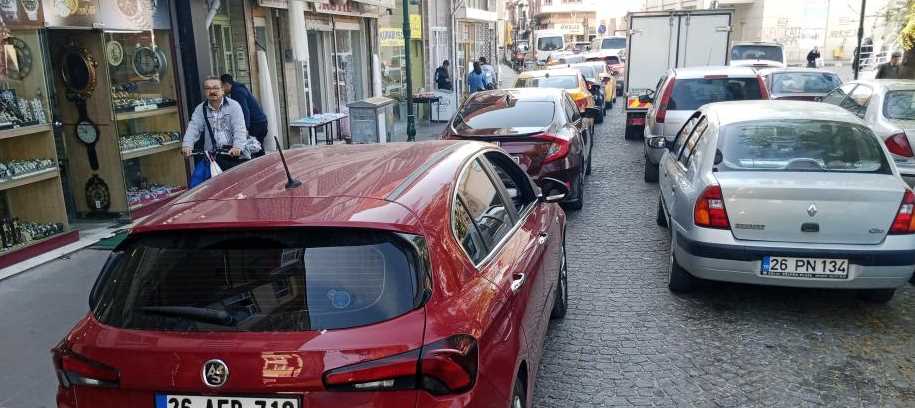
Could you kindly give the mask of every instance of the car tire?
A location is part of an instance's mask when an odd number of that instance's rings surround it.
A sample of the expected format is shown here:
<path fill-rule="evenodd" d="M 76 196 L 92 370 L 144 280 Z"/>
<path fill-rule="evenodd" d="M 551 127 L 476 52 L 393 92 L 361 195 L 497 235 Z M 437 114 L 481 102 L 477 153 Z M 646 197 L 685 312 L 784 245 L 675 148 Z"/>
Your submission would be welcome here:
<path fill-rule="evenodd" d="M 565 245 L 565 239 L 564 236 L 561 245 L 561 261 L 559 275 L 556 292 L 556 296 L 550 317 L 552 319 L 560 319 L 564 318 L 567 312 L 568 304 L 568 293 L 567 270 L 567 259 Z"/>
<path fill-rule="evenodd" d="M 646 156 L 645 160 L 644 175 L 644 181 L 650 183 L 655 183 L 659 181 L 659 165 L 656 165 L 650 162 L 650 161 Z"/>
<path fill-rule="evenodd" d="M 864 301 L 875 303 L 886 303 L 890 301 L 893 297 L 895 293 L 895 289 L 869 289 L 867 290 L 860 290 L 857 292 L 858 298 Z"/>
<path fill-rule="evenodd" d="M 576 183 L 576 198 L 575 200 L 563 203 L 563 207 L 567 210 L 572 211 L 578 211 L 583 208 L 584 196 L 584 173 L 580 174 Z"/>
<path fill-rule="evenodd" d="M 672 232 L 671 247 L 669 256 L 668 281 L 668 287 L 670 291 L 678 293 L 686 293 L 692 291 L 695 287 L 698 280 L 689 273 L 689 272 L 680 266 L 675 257 L 674 252 L 675 238 Z"/>
<path fill-rule="evenodd" d="M 666 228 L 668 227 L 668 222 L 666 214 L 663 207 L 663 203 L 662 199 L 659 194 L 658 204 L 657 215 L 656 221 L 657 225 Z"/>
<path fill-rule="evenodd" d="M 520 376 L 516 378 L 515 383 L 513 390 L 511 403 L 510 408 L 526 408 L 525 395 L 524 386 L 522 385 Z"/>

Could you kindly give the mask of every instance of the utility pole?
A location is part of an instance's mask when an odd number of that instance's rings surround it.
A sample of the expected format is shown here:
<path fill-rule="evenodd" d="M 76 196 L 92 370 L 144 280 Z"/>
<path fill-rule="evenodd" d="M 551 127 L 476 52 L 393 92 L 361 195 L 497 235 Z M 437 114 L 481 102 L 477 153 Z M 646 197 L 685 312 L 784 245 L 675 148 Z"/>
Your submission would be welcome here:
<path fill-rule="evenodd" d="M 406 77 L 405 81 L 407 109 L 407 141 L 414 142 L 416 133 L 415 124 L 415 117 L 413 101 L 411 66 L 411 49 L 410 51 L 411 32 L 409 8 L 409 0 L 402 0 L 403 18 L 403 29 L 405 66 L 404 68 Z"/>
<path fill-rule="evenodd" d="M 866 0 L 861 0 L 861 5 L 859 27 L 858 29 L 856 55 L 854 56 L 855 60 L 854 68 L 854 79 L 857 80 L 859 76 L 859 72 L 861 67 L 862 45 L 863 38 L 864 32 L 864 23 L 866 4 Z"/>

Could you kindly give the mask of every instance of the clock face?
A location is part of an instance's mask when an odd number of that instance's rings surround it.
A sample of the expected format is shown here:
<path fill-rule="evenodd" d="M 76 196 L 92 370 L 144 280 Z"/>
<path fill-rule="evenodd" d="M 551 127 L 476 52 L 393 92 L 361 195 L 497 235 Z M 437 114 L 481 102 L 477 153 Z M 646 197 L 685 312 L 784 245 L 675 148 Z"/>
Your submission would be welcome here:
<path fill-rule="evenodd" d="M 77 124 L 76 130 L 76 134 L 80 141 L 86 144 L 91 144 L 95 143 L 98 139 L 98 132 L 94 124 L 87 121 L 83 121 Z"/>
<path fill-rule="evenodd" d="M 107 43 L 106 48 L 106 52 L 109 64 L 112 66 L 120 66 L 123 61 L 124 57 L 124 51 L 122 45 L 117 41 L 112 40 Z"/>
<path fill-rule="evenodd" d="M 11 55 L 7 54 L 7 78 L 14 80 L 23 80 L 30 74 L 33 62 L 33 57 L 30 47 L 22 39 L 15 37 L 9 37 L 2 41 L 5 46 L 10 46 L 15 50 L 15 54 Z"/>
<path fill-rule="evenodd" d="M 147 79 L 153 77 L 160 69 L 160 56 L 150 47 L 141 46 L 136 48 L 133 59 L 134 71 L 140 76 Z"/>

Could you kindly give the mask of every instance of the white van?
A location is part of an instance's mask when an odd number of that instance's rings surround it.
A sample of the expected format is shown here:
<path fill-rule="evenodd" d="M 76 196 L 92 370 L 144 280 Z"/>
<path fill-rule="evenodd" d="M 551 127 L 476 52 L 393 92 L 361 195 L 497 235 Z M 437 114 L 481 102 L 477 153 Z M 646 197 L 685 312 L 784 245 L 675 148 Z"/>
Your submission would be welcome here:
<path fill-rule="evenodd" d="M 563 31 L 557 30 L 534 30 L 534 57 L 539 65 L 545 64 L 547 60 L 553 53 L 564 51 L 566 44 Z"/>
<path fill-rule="evenodd" d="M 597 38 L 592 41 L 591 49 L 592 53 L 595 57 L 605 58 L 611 56 L 618 57 L 620 61 L 624 60 L 623 56 L 625 53 L 627 38 L 620 36 L 606 36 L 608 37 Z"/>

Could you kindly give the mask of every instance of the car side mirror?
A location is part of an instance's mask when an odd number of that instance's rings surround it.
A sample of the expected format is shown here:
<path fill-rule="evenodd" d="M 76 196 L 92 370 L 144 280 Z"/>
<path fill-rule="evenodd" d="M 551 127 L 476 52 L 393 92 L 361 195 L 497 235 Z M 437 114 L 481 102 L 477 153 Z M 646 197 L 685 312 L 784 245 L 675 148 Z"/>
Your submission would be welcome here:
<path fill-rule="evenodd" d="M 653 97 L 652 99 L 651 95 L 645 94 L 639 96 L 639 102 L 642 103 L 652 103 L 653 101 Z"/>
<path fill-rule="evenodd" d="M 650 148 L 661 149 L 666 149 L 670 150 L 674 144 L 672 142 L 668 141 L 665 137 L 661 136 L 656 136 L 648 139 L 647 143 Z"/>
<path fill-rule="evenodd" d="M 558 203 L 565 199 L 570 192 L 569 187 L 567 187 L 565 183 L 557 179 L 548 177 L 544 177 L 539 182 L 541 190 L 538 200 L 545 203 Z"/>

